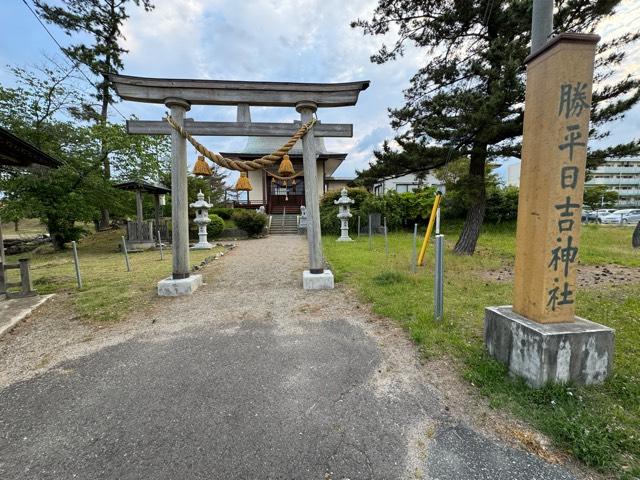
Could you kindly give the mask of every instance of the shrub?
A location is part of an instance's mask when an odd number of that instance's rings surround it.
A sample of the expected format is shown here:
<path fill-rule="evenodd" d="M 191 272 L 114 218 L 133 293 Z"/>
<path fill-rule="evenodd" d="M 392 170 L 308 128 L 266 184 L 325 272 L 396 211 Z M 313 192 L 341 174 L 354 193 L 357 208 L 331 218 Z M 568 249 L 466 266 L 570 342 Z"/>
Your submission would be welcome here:
<path fill-rule="evenodd" d="M 237 227 L 247 232 L 248 236 L 253 237 L 257 237 L 262 233 L 267 223 L 267 216 L 252 210 L 236 210 L 233 214 L 233 219 Z"/>
<path fill-rule="evenodd" d="M 215 214 L 210 214 L 209 216 L 210 222 L 207 227 L 207 233 L 210 238 L 217 238 L 221 234 L 225 227 L 225 223 L 223 219 L 219 215 Z"/>
<path fill-rule="evenodd" d="M 211 213 L 212 213 L 218 216 L 224 220 L 230 220 L 235 209 L 223 207 L 217 207 L 212 209 L 211 208 Z"/>

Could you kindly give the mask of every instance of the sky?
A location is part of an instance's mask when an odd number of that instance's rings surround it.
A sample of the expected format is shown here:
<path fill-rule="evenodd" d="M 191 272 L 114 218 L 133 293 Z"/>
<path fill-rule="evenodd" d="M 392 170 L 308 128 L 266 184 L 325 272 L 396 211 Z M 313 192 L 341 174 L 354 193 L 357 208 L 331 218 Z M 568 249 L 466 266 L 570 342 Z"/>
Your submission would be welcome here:
<path fill-rule="evenodd" d="M 358 18 L 370 18 L 378 0 L 153 0 L 156 9 L 149 13 L 134 6 L 129 6 L 130 16 L 124 28 L 126 53 L 123 74 L 150 77 L 302 82 L 341 82 L 371 80 L 371 86 L 361 94 L 357 106 L 320 109 L 317 114 L 320 120 L 333 123 L 353 123 L 355 136 L 349 139 L 326 139 L 328 150 L 348 153 L 347 159 L 336 172 L 335 176 L 353 176 L 356 170 L 365 168 L 383 141 L 395 137 L 389 123 L 388 109 L 403 105 L 403 90 L 408 87 L 410 78 L 426 62 L 426 52 L 410 47 L 403 58 L 382 65 L 372 64 L 368 58 L 385 42 L 390 43 L 394 38 L 392 34 L 385 37 L 363 36 L 361 30 L 350 28 L 350 22 Z M 54 42 L 21 0 L 1 0 L 0 5 L 0 84 L 12 86 L 14 81 L 7 66 L 28 67 L 45 63 L 46 56 L 65 62 Z M 640 28 L 640 0 L 624 0 L 615 17 L 603 23 L 597 32 L 605 40 L 626 31 Z M 629 141 L 640 134 L 640 107 L 636 106 L 624 120 L 613 125 L 609 142 Z M 141 119 L 158 120 L 165 114 L 166 106 L 121 101 L 116 107 L 126 118 L 133 114 Z M 293 108 L 252 107 L 252 121 L 292 122 L 300 117 Z M 200 120 L 235 121 L 235 107 L 194 106 L 187 116 Z M 239 151 L 247 139 L 231 137 L 205 137 L 199 139 L 210 149 L 216 151 Z M 640 76 L 640 48 L 635 48 L 624 66 L 625 71 Z M 61 45 L 68 45 L 75 40 L 53 25 L 46 25 Z M 194 163 L 196 152 L 189 148 L 189 162 Z M 112 121 L 123 120 L 114 110 Z"/>

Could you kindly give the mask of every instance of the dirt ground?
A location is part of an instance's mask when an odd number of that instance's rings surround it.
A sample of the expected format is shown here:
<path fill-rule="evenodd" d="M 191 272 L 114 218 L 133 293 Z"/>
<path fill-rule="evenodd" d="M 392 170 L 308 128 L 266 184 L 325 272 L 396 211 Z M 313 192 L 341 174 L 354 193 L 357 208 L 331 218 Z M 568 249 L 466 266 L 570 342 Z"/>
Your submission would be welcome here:
<path fill-rule="evenodd" d="M 640 282 L 640 268 L 634 268 L 611 264 L 606 265 L 578 265 L 577 270 L 577 283 L 580 288 L 591 288 L 601 286 L 614 286 Z M 498 269 L 485 271 L 481 274 L 483 278 L 490 281 L 503 282 L 512 282 L 514 273 L 513 266 L 509 265 Z"/>

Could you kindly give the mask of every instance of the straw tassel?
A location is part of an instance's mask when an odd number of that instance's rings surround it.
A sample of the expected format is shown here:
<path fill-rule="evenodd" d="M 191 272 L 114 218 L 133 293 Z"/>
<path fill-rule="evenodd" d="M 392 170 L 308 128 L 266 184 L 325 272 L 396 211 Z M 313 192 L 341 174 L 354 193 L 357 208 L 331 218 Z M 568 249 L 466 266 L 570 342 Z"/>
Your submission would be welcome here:
<path fill-rule="evenodd" d="M 279 176 L 287 177 L 293 175 L 295 172 L 291 161 L 287 153 L 282 158 L 282 159 L 279 165 L 278 172 Z"/>
<path fill-rule="evenodd" d="M 194 166 L 193 170 L 193 174 L 197 176 L 211 176 L 212 172 L 211 168 L 202 155 L 199 155 Z"/>
<path fill-rule="evenodd" d="M 239 191 L 250 191 L 252 190 L 252 186 L 248 177 L 248 174 L 245 172 L 241 172 L 240 177 L 239 177 L 235 186 L 235 189 Z"/>

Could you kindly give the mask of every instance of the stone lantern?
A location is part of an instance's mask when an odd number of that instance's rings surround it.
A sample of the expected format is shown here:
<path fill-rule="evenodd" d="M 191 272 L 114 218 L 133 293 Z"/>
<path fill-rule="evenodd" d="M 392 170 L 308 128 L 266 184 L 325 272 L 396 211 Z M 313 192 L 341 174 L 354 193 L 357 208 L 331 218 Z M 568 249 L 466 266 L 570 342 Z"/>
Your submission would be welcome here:
<path fill-rule="evenodd" d="M 192 249 L 210 249 L 214 246 L 208 242 L 207 235 L 207 226 L 210 222 L 208 213 L 208 209 L 213 206 L 205 201 L 204 200 L 204 194 L 200 191 L 198 192 L 196 202 L 190 204 L 189 206 L 196 209 L 196 216 L 194 221 L 199 227 L 199 242 L 193 246 Z"/>
<path fill-rule="evenodd" d="M 348 231 L 349 227 L 348 222 L 352 216 L 349 205 L 355 202 L 347 196 L 348 193 L 346 188 L 341 189 L 341 197 L 333 203 L 339 206 L 339 211 L 337 215 L 341 222 L 341 236 L 336 240 L 341 242 L 350 241 L 354 241 L 348 236 Z"/>

